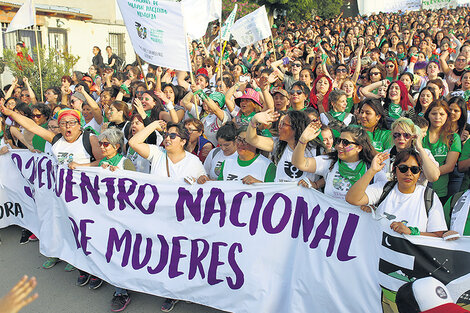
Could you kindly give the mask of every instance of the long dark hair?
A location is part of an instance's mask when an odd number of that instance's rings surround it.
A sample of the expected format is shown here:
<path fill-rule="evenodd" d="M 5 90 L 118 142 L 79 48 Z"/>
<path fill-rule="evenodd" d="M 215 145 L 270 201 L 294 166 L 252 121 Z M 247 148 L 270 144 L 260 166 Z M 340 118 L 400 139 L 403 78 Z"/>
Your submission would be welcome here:
<path fill-rule="evenodd" d="M 377 124 L 375 129 L 373 130 L 380 129 L 389 129 L 387 128 L 386 119 L 386 113 L 383 108 L 379 100 L 375 99 L 368 99 L 361 101 L 358 107 L 359 112 L 360 111 L 364 105 L 368 105 L 376 114 L 376 115 L 380 115 L 381 117 Z"/>
<path fill-rule="evenodd" d="M 450 111 L 447 102 L 443 100 L 436 100 L 431 103 L 424 116 L 429 123 L 429 128 L 433 127 L 432 126 L 429 117 L 430 112 L 435 108 L 443 108 L 447 115 L 446 123 L 445 121 L 444 125 L 441 127 L 440 132 L 440 139 L 447 147 L 449 150 L 452 143 L 451 142 L 453 138 L 453 133 L 451 129 Z"/>
<path fill-rule="evenodd" d="M 460 135 L 465 128 L 466 126 L 467 118 L 468 112 L 467 114 L 467 109 L 465 101 L 461 97 L 457 96 L 453 96 L 448 102 L 449 106 L 450 109 L 450 105 L 455 103 L 459 108 L 461 112 L 460 118 L 457 122 L 458 128 L 458 134 Z"/>
<path fill-rule="evenodd" d="M 424 87 L 420 92 L 418 96 L 415 108 L 415 112 L 418 113 L 420 113 L 423 109 L 423 108 L 420 102 L 420 97 L 423 91 L 426 90 L 430 92 L 431 92 L 433 98 L 433 102 L 435 99 L 436 101 L 435 94 L 431 88 L 429 87 Z"/>
<path fill-rule="evenodd" d="M 361 126 L 351 125 L 342 129 L 341 133 L 350 133 L 353 137 L 356 144 L 362 147 L 362 149 L 359 153 L 359 159 L 363 161 L 368 165 L 370 165 L 373 159 L 377 152 L 373 146 L 369 137 L 365 130 Z M 333 164 L 338 161 L 338 153 L 335 149 L 335 151 L 328 153 L 329 158 L 333 160 Z"/>

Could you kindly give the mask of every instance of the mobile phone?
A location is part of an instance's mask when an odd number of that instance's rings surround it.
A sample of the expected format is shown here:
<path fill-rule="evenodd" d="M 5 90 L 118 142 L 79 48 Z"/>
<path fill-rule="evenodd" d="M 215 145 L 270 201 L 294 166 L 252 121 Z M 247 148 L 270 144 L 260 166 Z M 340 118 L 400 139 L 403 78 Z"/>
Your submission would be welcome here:
<path fill-rule="evenodd" d="M 252 77 L 246 76 L 240 76 L 240 82 L 250 82 L 251 78 Z"/>

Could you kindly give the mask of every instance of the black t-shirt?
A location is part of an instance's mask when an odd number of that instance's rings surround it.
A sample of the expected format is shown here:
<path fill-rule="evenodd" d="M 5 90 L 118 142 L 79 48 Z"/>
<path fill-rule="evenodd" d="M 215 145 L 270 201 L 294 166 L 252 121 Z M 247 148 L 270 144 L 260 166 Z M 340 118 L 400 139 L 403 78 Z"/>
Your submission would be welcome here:
<path fill-rule="evenodd" d="M 108 65 L 110 65 L 114 59 L 114 65 L 111 67 L 115 70 L 117 70 L 119 65 L 118 62 L 119 64 L 119 59 L 117 55 L 113 53 L 112 55 L 108 57 Z"/>

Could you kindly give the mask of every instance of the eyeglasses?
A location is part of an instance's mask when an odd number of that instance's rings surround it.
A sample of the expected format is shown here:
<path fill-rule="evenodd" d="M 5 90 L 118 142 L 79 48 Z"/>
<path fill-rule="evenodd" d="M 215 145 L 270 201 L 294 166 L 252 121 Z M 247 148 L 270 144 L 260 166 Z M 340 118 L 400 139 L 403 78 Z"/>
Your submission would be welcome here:
<path fill-rule="evenodd" d="M 74 120 L 75 121 L 63 121 L 59 122 L 59 126 L 62 127 L 70 126 L 72 127 L 78 124 L 78 121 Z"/>
<path fill-rule="evenodd" d="M 379 75 L 382 73 L 378 72 L 370 72 L 370 75 Z"/>
<path fill-rule="evenodd" d="M 411 138 L 412 135 L 408 133 L 403 133 L 395 132 L 392 134 L 394 139 L 398 139 L 398 138 L 402 137 L 407 140 Z"/>
<path fill-rule="evenodd" d="M 248 143 L 245 138 L 244 138 L 237 136 L 236 138 L 236 142 L 240 144 L 248 144 Z"/>
<path fill-rule="evenodd" d="M 112 143 L 108 142 L 99 141 L 99 145 L 105 148 L 108 148 L 111 144 Z"/>
<path fill-rule="evenodd" d="M 456 60 L 456 61 L 460 62 L 464 62 L 467 60 L 464 58 L 459 58 L 457 59 Z"/>
<path fill-rule="evenodd" d="M 301 67 L 303 66 L 299 63 L 293 63 L 293 66 L 296 67 Z"/>
<path fill-rule="evenodd" d="M 300 95 L 304 92 L 301 90 L 290 90 L 289 94 L 290 93 L 291 95 L 298 94 L 296 95 Z"/>
<path fill-rule="evenodd" d="M 187 128 L 187 130 L 191 135 L 191 133 L 199 131 L 200 130 L 196 129 Z"/>
<path fill-rule="evenodd" d="M 357 143 L 349 141 L 349 140 L 342 138 L 337 138 L 336 141 L 336 145 L 339 145 L 341 143 L 343 146 L 344 147 L 351 145 L 351 144 L 358 145 Z"/>
<path fill-rule="evenodd" d="M 411 170 L 411 173 L 414 174 L 418 174 L 421 170 L 422 169 L 418 166 L 412 166 L 410 167 L 406 165 L 402 164 L 401 165 L 397 165 L 399 166 L 397 167 L 401 173 L 405 173 L 409 170 Z"/>
<path fill-rule="evenodd" d="M 394 68 L 394 65 L 392 64 L 388 65 L 386 65 L 386 68 Z"/>
<path fill-rule="evenodd" d="M 141 95 L 145 93 L 147 91 L 143 90 L 145 91 L 136 91 L 135 94 L 140 94 Z"/>
<path fill-rule="evenodd" d="M 347 71 L 347 69 L 343 68 L 339 69 L 336 70 L 337 73 L 342 73 L 340 72 L 346 73 Z"/>
<path fill-rule="evenodd" d="M 42 114 L 34 114 L 30 116 L 33 118 L 34 120 L 34 118 L 38 119 L 42 117 L 44 115 Z"/>
<path fill-rule="evenodd" d="M 164 138 L 168 137 L 172 140 L 173 140 L 178 137 L 182 138 L 181 137 L 179 134 L 175 133 L 164 133 Z"/>
<path fill-rule="evenodd" d="M 28 94 L 21 94 L 21 97 L 28 97 L 29 99 L 30 95 Z"/>

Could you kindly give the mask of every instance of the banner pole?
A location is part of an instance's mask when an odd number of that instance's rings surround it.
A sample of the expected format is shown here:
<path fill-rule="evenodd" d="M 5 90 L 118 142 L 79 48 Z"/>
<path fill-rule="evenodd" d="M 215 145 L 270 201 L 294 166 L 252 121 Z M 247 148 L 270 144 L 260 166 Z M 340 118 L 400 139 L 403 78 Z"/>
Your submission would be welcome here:
<path fill-rule="evenodd" d="M 219 52 L 222 53 L 222 13 L 219 19 Z M 219 57 L 218 67 L 216 70 L 216 81 L 217 83 L 217 78 L 221 77 L 222 73 L 221 66 L 221 62 L 223 55 L 224 54 L 220 54 Z"/>
<path fill-rule="evenodd" d="M 276 49 L 272 34 L 271 35 L 271 39 L 273 46 L 273 50 L 275 58 L 275 62 L 277 59 L 276 52 L 275 48 Z"/>
<path fill-rule="evenodd" d="M 194 103 L 195 101 L 195 106 L 196 118 L 199 119 L 198 105 L 199 99 L 195 94 L 193 97 Z M 195 80 L 193 72 L 191 67 L 190 75 L 191 85 L 195 84 Z"/>
<path fill-rule="evenodd" d="M 222 58 L 224 54 L 225 49 L 227 42 L 228 41 L 224 41 L 224 44 L 222 49 L 220 59 L 219 57 L 218 68 L 221 72 L 222 70 L 221 71 L 222 62 Z"/>
<path fill-rule="evenodd" d="M 38 27 L 35 23 L 35 35 L 37 52 L 38 60 L 39 73 L 40 83 L 41 98 L 41 102 L 44 102 L 44 96 L 43 87 L 42 74 L 41 59 L 40 52 L 41 54 L 38 38 Z"/>
<path fill-rule="evenodd" d="M 149 90 L 149 86 L 145 75 L 144 74 L 143 69 L 142 67 L 140 58 L 136 52 L 134 50 L 136 57 L 136 58 L 138 62 L 139 68 L 144 79 L 144 81 L 146 85 L 147 90 Z"/>

